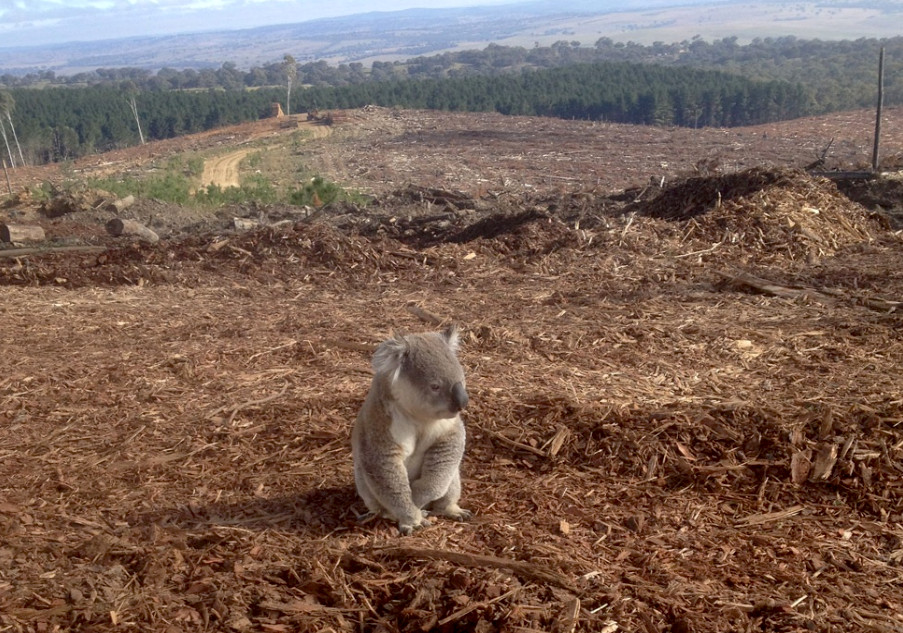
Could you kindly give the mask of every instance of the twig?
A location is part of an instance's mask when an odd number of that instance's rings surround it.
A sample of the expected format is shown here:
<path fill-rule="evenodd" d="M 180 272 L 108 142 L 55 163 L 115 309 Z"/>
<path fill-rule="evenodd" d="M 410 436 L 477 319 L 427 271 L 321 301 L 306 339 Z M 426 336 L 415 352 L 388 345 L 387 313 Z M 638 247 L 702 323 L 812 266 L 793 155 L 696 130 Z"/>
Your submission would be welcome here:
<path fill-rule="evenodd" d="M 479 602 L 475 602 L 465 607 L 438 621 L 437 626 L 441 626 L 460 619 L 469 613 L 477 609 L 488 607 L 509 597 L 521 590 L 521 587 L 516 587 L 497 597 L 490 600 Z"/>
<path fill-rule="evenodd" d="M 542 457 L 548 457 L 548 454 L 542 450 L 510 439 L 502 435 L 485 428 L 481 428 L 481 430 L 505 444 L 517 449 L 526 451 Z"/>
<path fill-rule="evenodd" d="M 252 355 L 248 359 L 249 361 L 254 359 L 265 354 L 271 353 L 275 351 L 296 345 L 299 341 L 293 340 L 281 345 L 262 351 Z"/>
<path fill-rule="evenodd" d="M 243 409 L 266 403 L 279 398 L 285 394 L 288 388 L 288 384 L 285 384 L 283 388 L 279 393 L 263 398 L 255 400 L 251 400 L 234 406 L 231 411 L 229 419 L 227 423 L 231 423 L 238 412 Z M 208 419 L 212 419 L 218 414 L 228 409 L 228 407 L 221 407 L 208 415 Z"/>
<path fill-rule="evenodd" d="M 737 521 L 736 525 L 745 527 L 764 524 L 789 518 L 798 514 L 804 510 L 804 506 L 800 505 L 796 505 L 781 511 L 751 515 L 743 518 Z"/>
<path fill-rule="evenodd" d="M 629 217 L 628 221 L 625 226 L 620 236 L 620 240 L 623 240 L 632 224 L 636 216 L 632 213 Z"/>
<path fill-rule="evenodd" d="M 753 289 L 768 295 L 791 299 L 805 298 L 817 299 L 830 302 L 831 298 L 840 298 L 857 305 L 861 305 L 876 311 L 890 313 L 895 312 L 903 306 L 903 302 L 869 297 L 856 296 L 842 291 L 826 288 L 812 288 L 808 287 L 798 288 L 786 287 L 745 272 L 731 273 L 716 271 L 718 275 L 730 281 Z"/>
<path fill-rule="evenodd" d="M 265 600 L 260 603 L 260 608 L 281 613 L 290 615 L 307 614 L 332 614 L 366 612 L 366 609 L 358 608 L 338 608 L 312 603 L 303 602 L 300 600 L 295 600 L 289 603 L 272 600 Z"/>
<path fill-rule="evenodd" d="M 471 567 L 486 567 L 498 569 L 507 569 L 523 579 L 543 584 L 550 584 L 571 591 L 575 590 L 566 578 L 547 568 L 527 562 L 491 556 L 441 550 L 409 547 L 387 547 L 373 550 L 373 553 L 385 557 L 399 560 L 412 559 L 423 559 L 444 561 Z"/>
<path fill-rule="evenodd" d="M 557 633 L 574 633 L 578 623 L 578 619 L 581 607 L 581 602 L 579 598 L 574 597 L 565 603 L 564 609 L 556 621 L 553 630 Z"/>
<path fill-rule="evenodd" d="M 693 256 L 711 253 L 718 249 L 722 244 L 722 242 L 717 242 L 711 247 L 707 249 L 700 250 L 689 253 L 674 256 L 675 259 L 691 257 Z"/>
<path fill-rule="evenodd" d="M 444 323 L 444 319 L 423 309 L 416 305 L 412 304 L 409 304 L 404 307 L 409 312 L 423 321 L 436 325 L 441 325 Z"/>

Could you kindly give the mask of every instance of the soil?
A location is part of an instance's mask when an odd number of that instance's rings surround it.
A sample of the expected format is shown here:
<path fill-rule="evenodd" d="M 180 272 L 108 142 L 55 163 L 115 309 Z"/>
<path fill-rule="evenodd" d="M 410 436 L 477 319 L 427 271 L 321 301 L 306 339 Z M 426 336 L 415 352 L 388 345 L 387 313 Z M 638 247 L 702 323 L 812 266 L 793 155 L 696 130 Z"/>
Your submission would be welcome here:
<path fill-rule="evenodd" d="M 860 169 L 870 156 L 868 112 L 856 112 L 740 130 L 676 130 L 537 119 L 366 108 L 341 118 L 330 134 L 298 147 L 325 176 L 373 196 L 373 204 L 200 210 L 141 199 L 122 213 L 156 228 L 163 238 L 155 244 L 105 234 L 104 223 L 117 214 L 104 192 L 87 192 L 52 219 L 24 194 L 3 210 L 5 222 L 39 222 L 52 245 L 91 250 L 0 251 L 0 288 L 0 631 L 647 631 L 903 631 L 903 310 L 903 240 L 897 227 L 899 180 L 835 181 L 802 170 L 834 139 L 823 169 Z M 369 385 L 371 351 L 393 332 L 429 329 L 458 322 L 470 398 L 462 505 L 476 514 L 465 524 L 442 519 L 406 538 L 384 519 L 361 523 L 351 474 L 350 427 Z M 292 132 L 265 121 L 77 161 L 74 171 L 139 169 L 176 151 L 220 149 L 226 155 L 251 138 L 284 142 Z M 891 172 L 903 154 L 903 109 L 890 109 L 882 153 Z M 18 169 L 14 189 L 72 176 L 55 167 Z M 241 232 L 231 227 L 236 217 L 255 218 L 261 226 Z"/>

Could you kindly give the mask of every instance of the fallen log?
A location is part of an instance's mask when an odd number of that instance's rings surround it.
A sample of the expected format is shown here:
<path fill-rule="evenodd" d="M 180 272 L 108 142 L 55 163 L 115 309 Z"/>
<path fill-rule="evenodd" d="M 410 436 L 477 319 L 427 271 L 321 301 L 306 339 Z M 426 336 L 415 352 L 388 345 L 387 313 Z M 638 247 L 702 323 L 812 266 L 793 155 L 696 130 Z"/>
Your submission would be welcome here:
<path fill-rule="evenodd" d="M 155 243 L 159 241 L 159 237 L 153 230 L 134 220 L 115 218 L 106 223 L 106 229 L 112 236 L 117 237 L 124 235 L 129 236 L 133 236 L 150 243 Z"/>
<path fill-rule="evenodd" d="M 108 247 L 100 246 L 62 246 L 60 247 L 35 247 L 4 249 L 0 249 L 0 258 L 14 258 L 34 255 L 38 256 L 71 253 L 102 253 L 106 251 Z"/>
<path fill-rule="evenodd" d="M 108 204 L 108 208 L 115 211 L 120 212 L 132 206 L 135 202 L 135 197 L 132 195 L 128 195 L 122 198 L 114 200 Z"/>
<path fill-rule="evenodd" d="M 233 225 L 235 229 L 240 230 L 250 230 L 256 228 L 260 226 L 260 222 L 256 219 L 235 217 L 233 219 Z"/>
<path fill-rule="evenodd" d="M 24 225 L 0 223 L 0 241 L 5 242 L 36 242 L 45 240 L 45 233 L 42 227 L 35 225 Z"/>

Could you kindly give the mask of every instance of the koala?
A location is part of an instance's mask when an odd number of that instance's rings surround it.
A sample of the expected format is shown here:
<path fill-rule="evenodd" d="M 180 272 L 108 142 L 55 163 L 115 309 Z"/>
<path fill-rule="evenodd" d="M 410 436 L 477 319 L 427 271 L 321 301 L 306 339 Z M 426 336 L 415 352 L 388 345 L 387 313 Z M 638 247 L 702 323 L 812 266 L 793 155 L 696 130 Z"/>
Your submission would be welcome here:
<path fill-rule="evenodd" d="M 465 448 L 465 429 L 460 413 L 468 404 L 464 373 L 456 355 L 459 339 L 458 328 L 451 326 L 442 331 L 394 337 L 380 344 L 372 359 L 374 374 L 370 389 L 353 427 L 352 448 L 356 489 L 368 509 L 370 514 L 397 521 L 400 532 L 406 535 L 419 528 L 431 524 L 426 515 L 433 514 L 460 520 L 470 519 L 472 513 L 458 506 L 461 490 L 459 467 Z"/>

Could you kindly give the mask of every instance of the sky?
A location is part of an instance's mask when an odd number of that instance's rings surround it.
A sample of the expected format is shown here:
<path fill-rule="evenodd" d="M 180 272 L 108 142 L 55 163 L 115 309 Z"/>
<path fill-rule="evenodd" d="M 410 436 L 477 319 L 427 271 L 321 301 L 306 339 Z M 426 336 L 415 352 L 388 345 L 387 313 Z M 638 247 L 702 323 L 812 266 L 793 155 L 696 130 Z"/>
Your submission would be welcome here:
<path fill-rule="evenodd" d="M 390 3 L 373 0 L 0 0 L 0 48 L 152 35 L 249 28 L 271 24 L 296 23 L 314 19 L 379 11 L 394 11 L 412 8 L 440 8 L 506 4 L 516 0 L 394 0 Z"/>

